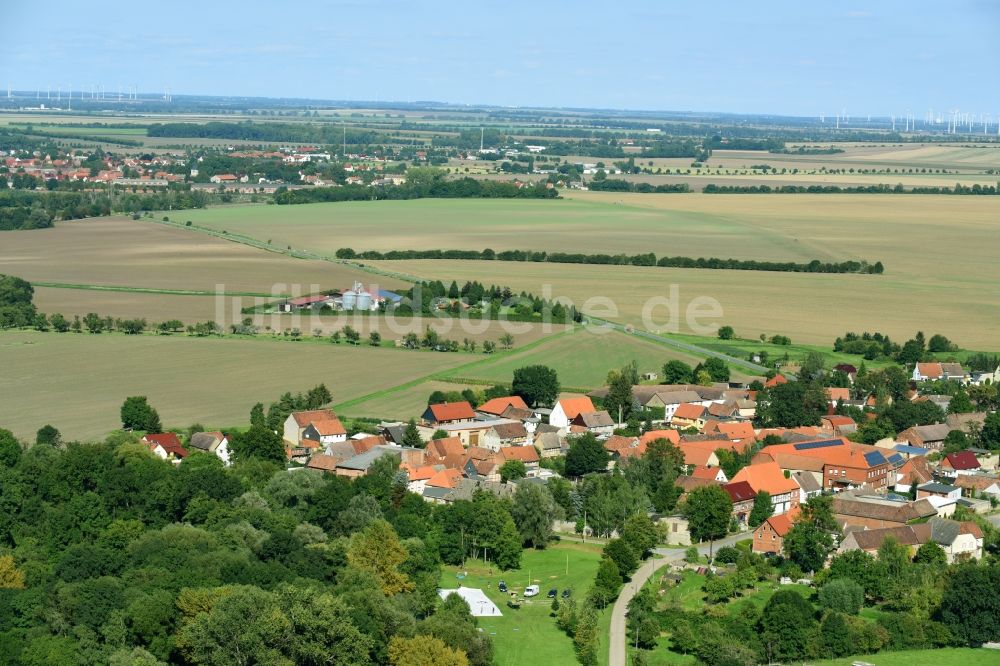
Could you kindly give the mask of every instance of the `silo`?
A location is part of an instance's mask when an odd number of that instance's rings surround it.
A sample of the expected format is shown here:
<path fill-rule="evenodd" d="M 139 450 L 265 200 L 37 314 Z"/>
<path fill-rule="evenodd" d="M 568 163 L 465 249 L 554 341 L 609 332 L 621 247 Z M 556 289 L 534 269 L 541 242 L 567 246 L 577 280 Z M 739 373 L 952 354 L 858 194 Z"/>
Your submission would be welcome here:
<path fill-rule="evenodd" d="M 366 311 L 371 309 L 372 301 L 372 295 L 365 291 L 361 291 L 357 296 L 357 309 L 360 310 Z"/>
<path fill-rule="evenodd" d="M 357 294 L 351 290 L 347 290 L 342 295 L 342 306 L 343 310 L 355 310 L 356 304 Z"/>

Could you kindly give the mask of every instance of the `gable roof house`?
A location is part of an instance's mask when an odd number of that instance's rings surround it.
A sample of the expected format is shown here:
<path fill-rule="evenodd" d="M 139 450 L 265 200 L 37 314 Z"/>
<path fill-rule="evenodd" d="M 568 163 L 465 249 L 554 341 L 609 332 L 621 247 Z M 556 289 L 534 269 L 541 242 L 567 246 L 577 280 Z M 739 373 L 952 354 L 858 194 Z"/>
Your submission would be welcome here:
<path fill-rule="evenodd" d="M 475 420 L 476 416 L 472 408 L 471 404 L 466 401 L 461 402 L 447 403 L 441 403 L 428 406 L 422 417 L 425 423 L 432 425 L 439 425 L 470 422 Z"/>
<path fill-rule="evenodd" d="M 169 460 L 175 464 L 179 464 L 183 458 L 188 457 L 188 451 L 182 446 L 178 436 L 174 433 L 145 434 L 140 441 L 147 446 L 152 453 L 164 460 Z"/>
<path fill-rule="evenodd" d="M 821 417 L 821 428 L 825 433 L 837 436 L 846 436 L 857 431 L 857 425 L 851 417 L 838 415 L 826 415 Z"/>
<path fill-rule="evenodd" d="M 581 412 L 574 417 L 571 421 L 571 425 L 579 426 L 596 435 L 609 435 L 615 430 L 615 422 L 607 411 L 602 410 L 598 411 L 589 411 Z"/>
<path fill-rule="evenodd" d="M 905 441 L 914 446 L 936 450 L 940 450 L 943 446 L 945 440 L 951 429 L 947 424 L 932 424 L 934 425 L 913 426 L 901 432 L 897 437 L 897 441 Z"/>
<path fill-rule="evenodd" d="M 520 396 L 509 396 L 490 399 L 479 406 L 474 410 L 478 413 L 485 416 L 494 418 L 504 416 L 505 411 L 510 407 L 522 410 L 529 410 L 528 406 Z"/>
<path fill-rule="evenodd" d="M 973 522 L 960 522 L 944 518 L 932 517 L 926 523 L 875 529 L 853 530 L 848 532 L 838 548 L 838 552 L 848 552 L 852 550 L 863 550 L 876 557 L 879 548 L 888 537 L 909 548 L 911 555 L 920 545 L 930 542 L 936 543 L 945 551 L 946 561 L 950 564 L 963 559 L 981 559 L 983 552 L 983 536 L 979 527 Z"/>
<path fill-rule="evenodd" d="M 555 432 L 545 432 L 539 434 L 535 437 L 534 444 L 540 451 L 540 455 L 544 458 L 553 457 L 564 455 L 568 447 L 565 439 Z"/>
<path fill-rule="evenodd" d="M 956 478 L 955 485 L 961 488 L 965 497 L 987 497 L 1000 499 L 1000 479 L 990 476 L 968 474 L 970 475 L 961 475 Z"/>
<path fill-rule="evenodd" d="M 329 419 L 315 420 L 309 423 L 302 431 L 300 442 L 309 441 L 318 443 L 318 445 L 328 445 L 333 443 L 346 441 L 347 437 L 346 430 L 338 418 L 334 417 Z"/>
<path fill-rule="evenodd" d="M 963 383 L 967 381 L 970 377 L 967 371 L 958 363 L 940 363 L 936 362 L 922 363 L 917 362 L 915 365 L 912 376 L 912 381 L 956 380 Z"/>
<path fill-rule="evenodd" d="M 671 426 L 680 429 L 694 428 L 700 431 L 704 428 L 706 422 L 707 410 L 703 405 L 694 403 L 681 403 L 676 409 L 670 419 Z"/>
<path fill-rule="evenodd" d="M 306 428 L 312 423 L 316 421 L 337 421 L 337 417 L 331 409 L 321 409 L 319 410 L 313 410 L 293 412 L 286 418 L 283 428 L 283 438 L 286 444 L 294 447 L 298 447 L 302 445 L 303 434 Z M 346 439 L 346 431 L 343 438 Z"/>
<path fill-rule="evenodd" d="M 980 469 L 980 464 L 974 453 L 968 450 L 956 452 L 947 454 L 938 466 L 938 471 L 941 476 L 946 477 L 953 480 L 959 476 L 973 474 L 977 473 Z"/>
<path fill-rule="evenodd" d="M 780 515 L 798 506 L 801 500 L 801 490 L 798 484 L 794 479 L 785 477 L 784 473 L 775 462 L 751 464 L 738 471 L 732 478 L 732 482 L 746 481 L 753 490 L 755 494 L 763 490 L 770 494 L 775 515 Z"/>
<path fill-rule="evenodd" d="M 524 463 L 530 475 L 538 470 L 540 457 L 536 449 L 532 446 L 509 446 L 501 448 L 499 452 L 504 462 L 512 460 L 519 460 Z"/>
<path fill-rule="evenodd" d="M 934 477 L 926 457 L 921 455 L 909 459 L 900 467 L 895 472 L 896 480 L 893 490 L 898 493 L 910 493 L 911 484 L 915 483 L 919 485 L 932 481 Z"/>
<path fill-rule="evenodd" d="M 937 515 L 937 510 L 929 501 L 921 499 L 911 502 L 891 500 L 882 497 L 859 495 L 844 493 L 833 497 L 832 511 L 837 522 L 843 527 L 860 527 L 868 529 L 901 526 L 928 519 Z"/>
<path fill-rule="evenodd" d="M 740 482 L 727 483 L 722 486 L 732 500 L 732 514 L 741 528 L 745 528 L 748 522 L 749 515 L 752 511 L 754 503 L 756 497 L 756 493 L 750 485 L 745 481 L 738 481 Z"/>
<path fill-rule="evenodd" d="M 566 396 L 559 399 L 553 408 L 549 418 L 549 423 L 565 431 L 569 428 L 571 421 L 583 412 L 594 412 L 595 408 L 590 398 L 586 396 Z"/>
<path fill-rule="evenodd" d="M 754 457 L 753 461 L 773 460 L 783 469 L 791 472 L 806 471 L 814 473 L 821 469 L 820 480 L 824 489 L 838 491 L 867 485 L 879 490 L 885 489 L 889 482 L 889 474 L 893 467 L 882 449 L 852 442 L 842 438 L 827 439 L 775 445 L 765 447 Z"/>
<path fill-rule="evenodd" d="M 212 453 L 221 459 L 227 467 L 230 463 L 229 440 L 223 433 L 216 431 L 211 432 L 201 432 L 195 433 L 189 438 L 188 447 L 207 453 Z"/>
<path fill-rule="evenodd" d="M 484 431 L 479 438 L 479 445 L 488 449 L 496 451 L 505 446 L 519 446 L 529 444 L 529 435 L 524 425 L 517 421 L 496 423 Z"/>
<path fill-rule="evenodd" d="M 768 518 L 754 530 L 752 538 L 752 552 L 763 554 L 768 553 L 780 554 L 783 550 L 783 540 L 790 530 L 799 511 L 797 507 L 791 511 L 778 515 L 774 515 Z"/>

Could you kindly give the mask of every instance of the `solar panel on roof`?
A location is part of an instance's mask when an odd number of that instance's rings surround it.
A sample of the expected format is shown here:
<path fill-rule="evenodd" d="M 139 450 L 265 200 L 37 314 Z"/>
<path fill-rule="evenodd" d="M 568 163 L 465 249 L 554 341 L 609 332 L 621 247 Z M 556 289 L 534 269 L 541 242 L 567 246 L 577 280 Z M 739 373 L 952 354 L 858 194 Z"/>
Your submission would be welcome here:
<path fill-rule="evenodd" d="M 904 462 L 902 455 L 898 453 L 894 453 L 888 457 L 888 461 L 895 466 L 902 465 Z"/>
<path fill-rule="evenodd" d="M 840 446 L 843 444 L 841 440 L 822 440 L 818 441 L 806 442 L 793 445 L 793 448 L 798 451 L 832 447 L 833 446 Z"/>
<path fill-rule="evenodd" d="M 881 452 L 877 451 L 874 451 L 864 454 L 864 457 L 870 466 L 876 466 L 887 462 Z"/>

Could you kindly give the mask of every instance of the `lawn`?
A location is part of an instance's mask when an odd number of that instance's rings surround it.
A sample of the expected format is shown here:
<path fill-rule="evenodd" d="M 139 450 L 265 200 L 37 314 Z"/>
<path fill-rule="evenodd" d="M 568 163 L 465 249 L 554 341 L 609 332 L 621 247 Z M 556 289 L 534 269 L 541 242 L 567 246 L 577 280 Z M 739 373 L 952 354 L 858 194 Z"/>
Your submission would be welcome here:
<path fill-rule="evenodd" d="M 659 374 L 665 362 L 672 359 L 679 359 L 693 366 L 703 360 L 657 343 L 615 331 L 597 328 L 593 329 L 577 329 L 571 333 L 557 335 L 529 349 L 500 357 L 478 366 L 472 372 L 463 372 L 457 377 L 509 384 L 515 369 L 533 364 L 544 364 L 556 370 L 562 386 L 572 389 L 593 389 L 604 385 L 609 370 L 618 368 L 633 360 L 637 362 L 640 373 L 651 371 Z"/>
<path fill-rule="evenodd" d="M 431 393 L 437 390 L 446 391 L 461 391 L 466 388 L 481 389 L 486 387 L 431 380 L 424 382 L 395 391 L 390 391 L 359 403 L 353 404 L 342 411 L 342 415 L 353 417 L 364 417 L 403 421 L 420 416 L 427 406 L 427 400 Z"/>
<path fill-rule="evenodd" d="M 573 542 L 561 542 L 541 551 L 525 550 L 522 556 L 522 566 L 519 570 L 500 572 L 487 566 L 480 560 L 468 560 L 465 568 L 444 567 L 440 586 L 447 588 L 462 586 L 482 589 L 501 610 L 504 616 L 496 618 L 479 618 L 479 625 L 494 641 L 498 666 L 519 666 L 523 664 L 576 664 L 571 638 L 559 630 L 550 614 L 551 601 L 544 596 L 550 588 L 571 589 L 574 596 L 582 598 L 591 585 L 600 559 L 600 548 Z M 522 591 L 529 582 L 540 585 L 542 592 L 539 596 L 526 601 L 516 610 L 506 607 L 507 596 L 499 591 L 497 585 L 502 578 L 511 591 Z M 602 613 L 601 650 L 603 660 L 607 660 L 607 638 L 611 611 Z M 460 570 L 466 575 L 461 580 L 457 576 Z"/>
<path fill-rule="evenodd" d="M 858 660 L 880 666 L 986 666 L 1000 664 L 1000 650 L 961 648 L 945 648 L 941 649 L 911 650 L 894 652 L 881 652 L 877 654 L 807 662 L 810 666 L 849 666 Z"/>
<path fill-rule="evenodd" d="M 44 333 L 29 331 L 0 332 L 0 396 L 0 425 L 31 441 L 37 429 L 48 423 L 60 429 L 67 440 L 101 437 L 119 425 L 119 409 L 126 396 L 145 395 L 160 414 L 165 427 L 184 427 L 197 422 L 209 427 L 246 426 L 253 403 L 274 401 L 285 391 L 304 391 L 323 381 L 330 390 L 335 403 L 402 384 L 479 358 L 465 353 L 450 354 L 269 339 L 229 339 L 147 335 Z"/>

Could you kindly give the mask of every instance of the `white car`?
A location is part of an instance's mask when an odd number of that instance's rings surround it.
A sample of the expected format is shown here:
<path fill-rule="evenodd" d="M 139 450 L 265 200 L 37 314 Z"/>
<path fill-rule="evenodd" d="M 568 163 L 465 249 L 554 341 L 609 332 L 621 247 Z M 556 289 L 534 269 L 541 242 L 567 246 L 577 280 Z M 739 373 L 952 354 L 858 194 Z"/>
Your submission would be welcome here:
<path fill-rule="evenodd" d="M 540 593 L 540 589 L 538 585 L 530 585 L 525 588 L 524 595 L 526 597 L 532 597 L 537 595 Z"/>

